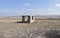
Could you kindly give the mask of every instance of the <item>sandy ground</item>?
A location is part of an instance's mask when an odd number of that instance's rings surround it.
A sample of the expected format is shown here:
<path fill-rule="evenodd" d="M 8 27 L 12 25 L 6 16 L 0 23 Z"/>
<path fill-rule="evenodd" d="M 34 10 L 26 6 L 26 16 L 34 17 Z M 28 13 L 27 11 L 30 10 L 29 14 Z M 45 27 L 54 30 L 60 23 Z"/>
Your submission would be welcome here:
<path fill-rule="evenodd" d="M 43 35 L 45 31 L 52 30 L 57 30 L 55 29 L 60 30 L 60 20 L 35 20 L 35 22 L 30 24 L 28 23 L 16 23 L 21 21 L 21 19 L 19 18 L 13 18 L 15 19 L 11 18 L 0 18 L 0 38 L 40 38 L 42 37 L 39 37 Z"/>

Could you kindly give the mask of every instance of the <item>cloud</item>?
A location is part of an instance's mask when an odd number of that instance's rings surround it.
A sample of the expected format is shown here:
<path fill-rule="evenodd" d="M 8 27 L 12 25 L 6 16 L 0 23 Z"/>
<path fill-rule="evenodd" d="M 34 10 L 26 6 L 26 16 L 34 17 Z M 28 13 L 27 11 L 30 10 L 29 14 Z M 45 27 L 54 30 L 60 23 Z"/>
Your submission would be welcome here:
<path fill-rule="evenodd" d="M 60 7 L 60 4 L 56 4 L 56 7 Z"/>
<path fill-rule="evenodd" d="M 48 8 L 48 11 L 56 11 L 56 9 Z"/>
<path fill-rule="evenodd" d="M 26 3 L 23 5 L 27 6 L 32 5 L 30 3 Z"/>
<path fill-rule="evenodd" d="M 51 11 L 53 9 L 49 8 L 48 7 L 48 11 Z"/>

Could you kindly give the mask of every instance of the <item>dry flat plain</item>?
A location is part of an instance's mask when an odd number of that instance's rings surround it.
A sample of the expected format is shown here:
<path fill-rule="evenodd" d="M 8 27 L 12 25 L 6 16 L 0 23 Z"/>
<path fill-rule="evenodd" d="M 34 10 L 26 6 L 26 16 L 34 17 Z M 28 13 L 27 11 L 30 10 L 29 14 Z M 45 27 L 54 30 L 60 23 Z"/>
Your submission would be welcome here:
<path fill-rule="evenodd" d="M 34 23 L 28 24 L 30 23 L 19 23 L 21 20 L 21 18 L 16 17 L 18 18 L 14 17 L 15 18 L 11 17 L 4 17 L 6 18 L 2 17 L 0 19 L 0 38 L 38 38 L 45 37 L 43 36 L 44 32 L 51 30 L 60 30 L 60 20 L 59 19 L 57 20 L 51 20 L 53 19 L 48 20 L 44 19 L 46 20 L 38 20 L 36 19 Z"/>

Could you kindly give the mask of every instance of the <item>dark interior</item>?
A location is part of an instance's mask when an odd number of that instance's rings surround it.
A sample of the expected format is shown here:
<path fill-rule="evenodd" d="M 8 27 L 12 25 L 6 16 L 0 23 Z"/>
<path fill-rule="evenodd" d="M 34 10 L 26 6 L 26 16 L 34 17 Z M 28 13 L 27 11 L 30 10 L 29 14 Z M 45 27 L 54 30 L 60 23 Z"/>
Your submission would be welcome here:
<path fill-rule="evenodd" d="M 33 21 L 33 17 L 32 15 L 32 19 Z"/>

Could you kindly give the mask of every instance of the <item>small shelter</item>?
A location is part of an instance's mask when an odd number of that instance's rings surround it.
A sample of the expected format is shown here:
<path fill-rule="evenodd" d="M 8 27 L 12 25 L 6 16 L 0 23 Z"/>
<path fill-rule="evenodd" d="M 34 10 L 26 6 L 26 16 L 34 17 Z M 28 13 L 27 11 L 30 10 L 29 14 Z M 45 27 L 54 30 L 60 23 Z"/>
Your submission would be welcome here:
<path fill-rule="evenodd" d="M 22 18 L 22 22 L 25 23 L 31 23 L 35 21 L 35 17 L 31 15 L 23 15 Z"/>

